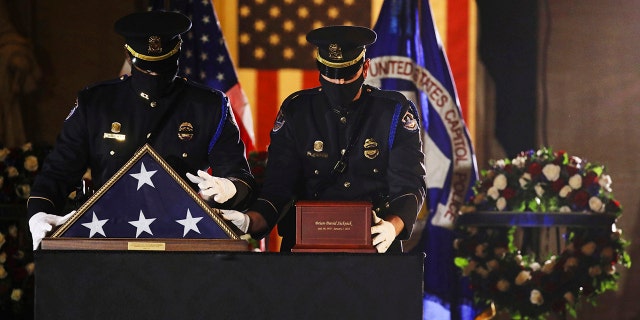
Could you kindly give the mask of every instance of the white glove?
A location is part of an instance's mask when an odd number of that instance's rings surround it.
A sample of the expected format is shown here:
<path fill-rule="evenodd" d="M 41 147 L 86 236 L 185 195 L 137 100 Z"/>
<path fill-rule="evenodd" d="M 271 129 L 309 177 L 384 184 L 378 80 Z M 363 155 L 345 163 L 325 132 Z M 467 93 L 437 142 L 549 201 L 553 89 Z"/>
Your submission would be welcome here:
<path fill-rule="evenodd" d="M 197 177 L 190 173 L 186 173 L 187 178 L 193 183 L 197 184 L 200 189 L 199 193 L 204 200 L 207 201 L 213 197 L 213 200 L 218 203 L 224 203 L 236 194 L 236 187 L 229 179 L 211 176 L 206 172 L 201 170 L 197 170 Z"/>
<path fill-rule="evenodd" d="M 59 226 L 65 223 L 76 211 L 74 210 L 64 216 L 60 216 L 56 215 L 48 214 L 44 212 L 39 212 L 32 216 L 29 220 L 29 226 L 32 237 L 33 243 L 33 250 L 37 249 L 40 243 L 47 233 L 51 231 L 54 226 Z"/>
<path fill-rule="evenodd" d="M 374 213 L 373 214 L 374 224 L 371 228 L 371 232 L 373 237 L 372 241 L 378 253 L 385 253 L 395 239 L 396 235 L 395 228 L 392 223 L 387 221 L 380 218 Z"/>
<path fill-rule="evenodd" d="M 226 220 L 231 222 L 240 229 L 243 233 L 247 232 L 250 224 L 250 220 L 249 216 L 241 212 L 234 210 L 220 210 L 222 213 L 222 217 Z"/>

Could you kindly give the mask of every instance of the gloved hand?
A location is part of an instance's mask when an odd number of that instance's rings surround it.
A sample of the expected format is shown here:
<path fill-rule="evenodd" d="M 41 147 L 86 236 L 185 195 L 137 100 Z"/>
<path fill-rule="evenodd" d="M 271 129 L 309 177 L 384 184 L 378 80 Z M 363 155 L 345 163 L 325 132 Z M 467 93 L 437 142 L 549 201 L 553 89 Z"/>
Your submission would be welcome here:
<path fill-rule="evenodd" d="M 372 237 L 373 244 L 378 252 L 379 253 L 385 253 L 395 239 L 396 235 L 395 228 L 392 223 L 382 219 L 377 216 L 374 211 L 373 216 L 374 224 L 371 228 Z"/>
<path fill-rule="evenodd" d="M 222 217 L 226 220 L 231 222 L 240 229 L 243 233 L 247 233 L 250 224 L 250 220 L 249 216 L 241 212 L 234 210 L 220 210 L 222 213 Z"/>
<path fill-rule="evenodd" d="M 199 193 L 204 200 L 207 201 L 213 197 L 213 200 L 218 203 L 224 203 L 235 195 L 237 190 L 234 184 L 229 179 L 211 176 L 206 172 L 199 169 L 196 176 L 190 173 L 186 173 L 187 178 L 193 183 L 197 184 L 200 189 Z"/>
<path fill-rule="evenodd" d="M 47 232 L 50 232 L 54 226 L 59 226 L 65 223 L 76 211 L 74 210 L 64 216 L 60 216 L 56 215 L 48 214 L 44 212 L 39 212 L 32 216 L 29 220 L 29 226 L 32 237 L 33 243 L 33 250 L 37 249 L 40 243 L 45 236 Z"/>

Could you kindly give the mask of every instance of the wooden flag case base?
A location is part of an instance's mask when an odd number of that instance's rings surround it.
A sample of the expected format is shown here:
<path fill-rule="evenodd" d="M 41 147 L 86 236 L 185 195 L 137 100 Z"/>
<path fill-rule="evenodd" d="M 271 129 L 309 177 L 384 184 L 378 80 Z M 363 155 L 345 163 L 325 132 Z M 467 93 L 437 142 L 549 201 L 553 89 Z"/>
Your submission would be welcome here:
<path fill-rule="evenodd" d="M 161 238 L 139 239 L 110 238 L 100 239 L 67 238 L 43 238 L 41 245 L 42 250 L 112 250 L 135 251 L 250 251 L 249 242 L 242 240 L 220 239 L 165 239 Z"/>

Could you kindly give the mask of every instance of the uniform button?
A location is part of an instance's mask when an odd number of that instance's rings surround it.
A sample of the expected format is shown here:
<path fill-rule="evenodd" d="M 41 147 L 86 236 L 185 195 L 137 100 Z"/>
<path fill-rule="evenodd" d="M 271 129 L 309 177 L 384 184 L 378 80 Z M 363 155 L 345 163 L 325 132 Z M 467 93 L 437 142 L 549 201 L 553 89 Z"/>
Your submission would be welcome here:
<path fill-rule="evenodd" d="M 314 174 L 317 175 L 319 174 L 319 170 L 314 170 Z"/>
<path fill-rule="evenodd" d="M 376 168 L 374 168 L 373 171 L 374 173 L 378 173 L 380 171 Z"/>
<path fill-rule="evenodd" d="M 182 156 L 183 158 L 187 158 L 188 156 L 188 154 L 187 153 L 183 153 Z"/>
<path fill-rule="evenodd" d="M 348 182 L 344 182 L 344 184 L 343 184 L 345 188 L 349 188 L 351 184 L 349 183 L 351 182 L 346 181 Z"/>
<path fill-rule="evenodd" d="M 146 135 L 147 139 L 151 136 L 151 133 L 149 133 Z"/>
<path fill-rule="evenodd" d="M 110 153 L 108 154 L 113 155 L 116 153 L 113 151 L 114 150 L 110 151 Z"/>
<path fill-rule="evenodd" d="M 152 101 L 151 103 L 150 101 L 150 105 L 153 109 L 154 108 L 157 106 L 157 102 L 156 101 Z"/>
<path fill-rule="evenodd" d="M 342 117 L 341 116 L 340 121 L 342 124 L 346 124 L 347 120 L 346 117 Z"/>
<path fill-rule="evenodd" d="M 340 151 L 341 155 L 344 155 L 346 151 L 347 150 L 343 149 Z"/>

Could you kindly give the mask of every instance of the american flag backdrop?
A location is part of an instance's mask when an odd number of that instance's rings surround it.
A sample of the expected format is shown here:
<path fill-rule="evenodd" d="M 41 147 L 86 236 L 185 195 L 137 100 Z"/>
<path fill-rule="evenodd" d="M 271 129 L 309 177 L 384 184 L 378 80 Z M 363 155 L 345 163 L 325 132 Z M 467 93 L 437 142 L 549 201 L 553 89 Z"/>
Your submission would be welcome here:
<path fill-rule="evenodd" d="M 184 14 L 192 20 L 192 29 L 184 35 L 180 60 L 180 74 L 192 80 L 223 92 L 229 97 L 234 115 L 240 128 L 241 136 L 248 152 L 255 150 L 255 140 L 253 116 L 247 97 L 241 86 L 231 57 L 228 50 L 212 1 L 208 0 L 172 0 L 167 7 L 164 0 L 151 0 L 150 10 L 165 10 L 176 11 Z"/>
<path fill-rule="evenodd" d="M 199 197 L 149 146 L 145 144 L 124 167 L 120 170 L 84 204 L 77 211 L 68 222 L 64 224 L 54 233 L 53 237 L 90 238 L 147 238 L 198 239 L 239 239 L 238 235 L 217 215 Z"/>

